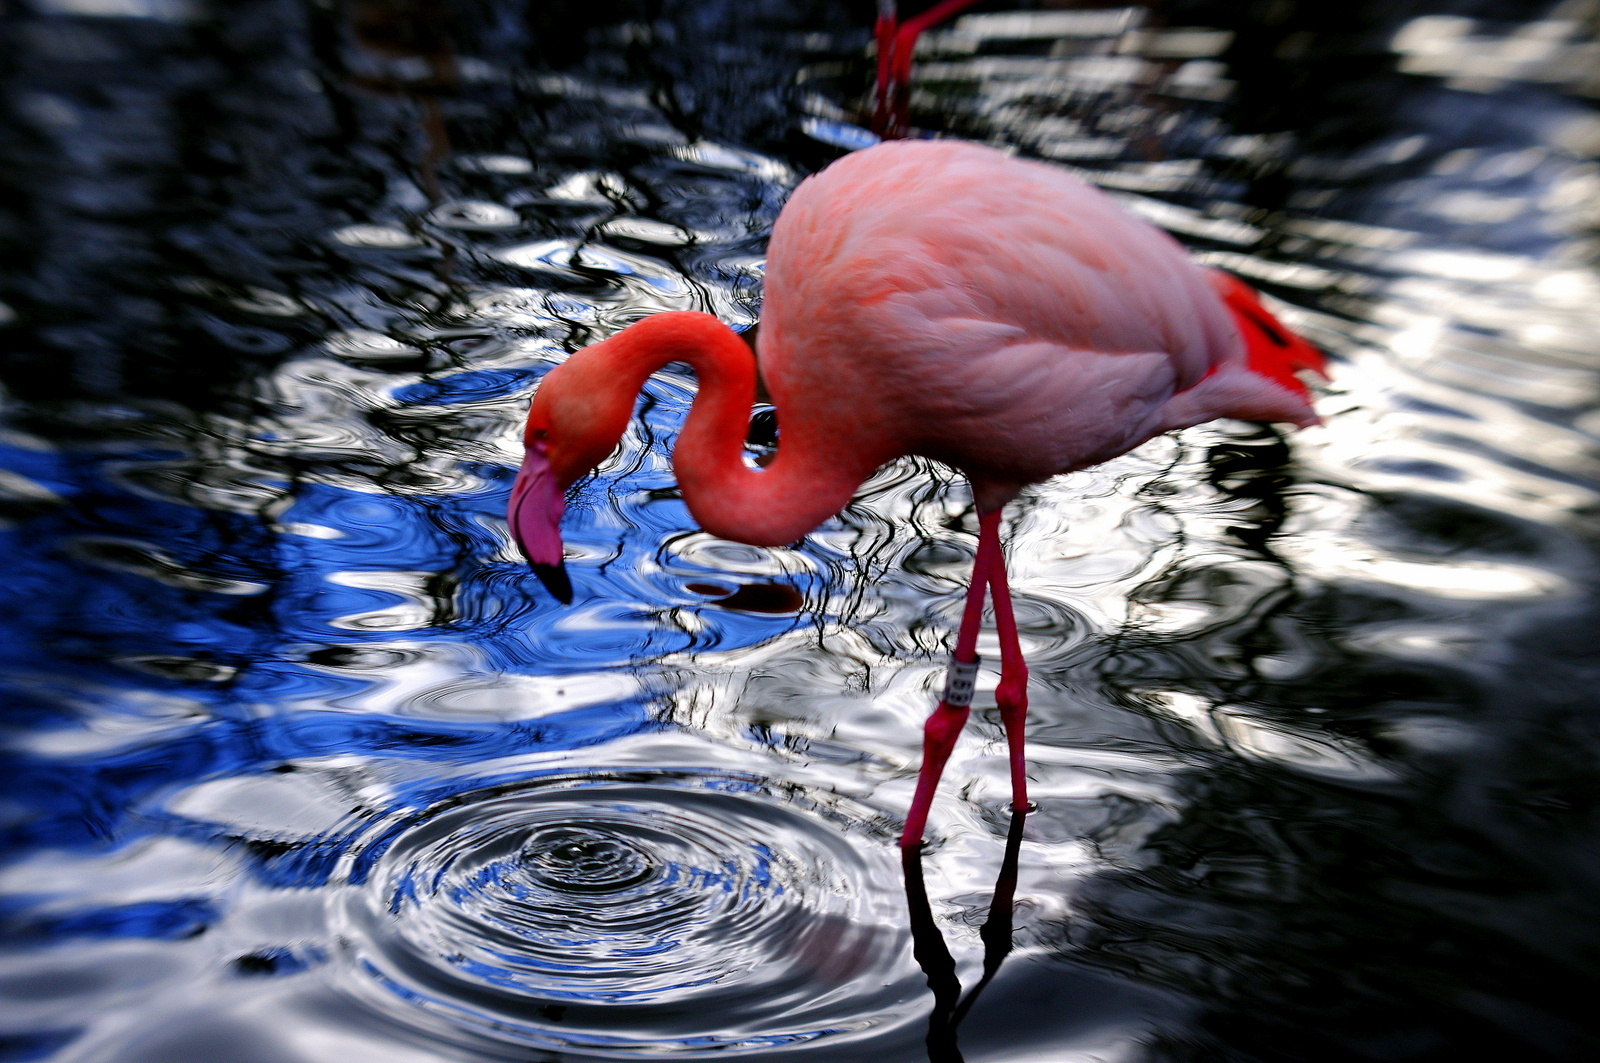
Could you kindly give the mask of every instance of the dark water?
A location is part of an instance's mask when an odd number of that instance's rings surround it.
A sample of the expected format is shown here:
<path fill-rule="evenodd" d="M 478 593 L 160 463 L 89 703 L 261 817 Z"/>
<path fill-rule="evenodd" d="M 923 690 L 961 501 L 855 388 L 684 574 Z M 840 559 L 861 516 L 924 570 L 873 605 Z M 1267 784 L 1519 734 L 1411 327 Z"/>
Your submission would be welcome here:
<path fill-rule="evenodd" d="M 666 454 L 694 391 L 687 373 L 659 373 L 621 450 L 570 500 L 567 533 L 577 601 L 559 608 L 518 560 L 502 521 L 525 403 L 542 372 L 569 351 L 655 309 L 704 308 L 741 328 L 758 318 L 763 237 L 797 179 L 857 144 L 870 4 L 598 2 L 588 5 L 37 0 L 6 18 L 4 183 L 3 679 L 8 708 L 0 1061 L 326 1063 L 677 1058 L 920 1060 L 930 1006 L 893 845 L 976 539 L 966 489 L 946 470 L 910 460 L 883 469 L 844 514 L 792 549 L 758 550 L 700 534 L 677 498 Z M 916 122 L 1074 166 L 1213 262 L 1246 275 L 1335 360 L 1320 427 L 1293 436 L 1237 422 L 1195 428 L 1030 492 L 1009 514 L 1013 582 L 1033 679 L 1029 755 L 1036 810 L 1017 850 L 1014 950 L 960 1029 L 970 1061 L 1592 1060 L 1600 1049 L 1592 995 L 1600 969 L 1600 718 L 1595 714 L 1600 280 L 1593 267 L 1599 186 L 1593 4 L 1313 5 L 1287 3 L 1015 12 L 991 2 L 920 54 Z M 974 983 L 1008 827 L 1005 764 L 987 674 L 931 823 L 925 889 L 961 981 Z"/>

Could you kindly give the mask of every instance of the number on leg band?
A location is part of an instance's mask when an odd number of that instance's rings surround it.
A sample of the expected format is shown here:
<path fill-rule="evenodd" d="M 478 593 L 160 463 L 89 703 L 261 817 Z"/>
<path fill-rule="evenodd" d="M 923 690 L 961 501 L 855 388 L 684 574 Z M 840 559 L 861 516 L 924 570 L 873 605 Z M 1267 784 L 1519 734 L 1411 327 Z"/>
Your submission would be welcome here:
<path fill-rule="evenodd" d="M 944 704 L 956 708 L 965 708 L 970 706 L 973 698 L 976 677 L 981 659 L 975 656 L 971 662 L 965 662 L 952 658 L 947 674 L 947 679 L 942 699 Z"/>

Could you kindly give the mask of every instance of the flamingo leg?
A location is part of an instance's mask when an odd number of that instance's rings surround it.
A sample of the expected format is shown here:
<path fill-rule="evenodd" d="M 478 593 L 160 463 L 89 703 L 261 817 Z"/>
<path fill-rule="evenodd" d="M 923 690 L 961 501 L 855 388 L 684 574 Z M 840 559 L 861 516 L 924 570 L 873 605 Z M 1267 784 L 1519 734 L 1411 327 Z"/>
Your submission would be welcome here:
<path fill-rule="evenodd" d="M 972 4 L 976 0 L 943 0 L 917 16 L 899 23 L 896 0 L 878 0 L 874 35 L 877 47 L 877 76 L 872 129 L 885 139 L 905 138 L 911 132 L 907 118 L 909 104 L 912 63 L 917 40 L 923 31 L 949 18 Z"/>
<path fill-rule="evenodd" d="M 903 850 L 921 846 L 928 813 L 940 778 L 957 739 L 969 716 L 973 682 L 979 661 L 976 649 L 986 591 L 990 582 L 992 553 L 984 550 L 981 536 L 944 695 L 925 725 L 922 763 L 915 792 L 899 844 Z"/>
<path fill-rule="evenodd" d="M 895 122 L 892 111 L 892 99 L 894 92 L 894 44 L 898 21 L 896 0 L 877 0 L 877 18 L 874 31 L 877 53 L 876 88 L 874 98 L 874 109 L 871 126 L 874 132 L 884 136 Z"/>
<path fill-rule="evenodd" d="M 1025 750 L 1025 728 L 1027 712 L 1028 667 L 1021 651 L 999 532 L 1001 511 L 997 509 L 980 516 L 979 552 L 988 554 L 987 570 L 1002 658 L 1001 678 L 996 690 L 996 700 L 1008 746 L 1012 789 L 1012 808 L 1014 812 L 1025 812 L 1028 808 Z"/>

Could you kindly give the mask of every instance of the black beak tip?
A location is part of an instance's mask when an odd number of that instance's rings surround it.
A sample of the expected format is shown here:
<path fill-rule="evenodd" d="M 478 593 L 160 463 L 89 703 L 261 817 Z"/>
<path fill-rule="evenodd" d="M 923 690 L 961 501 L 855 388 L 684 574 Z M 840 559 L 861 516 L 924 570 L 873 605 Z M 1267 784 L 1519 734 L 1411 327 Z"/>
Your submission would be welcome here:
<path fill-rule="evenodd" d="M 551 564 L 530 563 L 530 567 L 547 590 L 564 605 L 570 605 L 573 598 L 573 588 L 563 563 Z"/>

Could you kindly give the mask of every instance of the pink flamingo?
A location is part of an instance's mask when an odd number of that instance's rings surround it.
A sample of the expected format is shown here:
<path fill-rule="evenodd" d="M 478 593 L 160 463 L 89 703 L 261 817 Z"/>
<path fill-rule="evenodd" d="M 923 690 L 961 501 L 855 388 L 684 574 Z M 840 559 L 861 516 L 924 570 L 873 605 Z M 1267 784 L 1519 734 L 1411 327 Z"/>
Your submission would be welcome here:
<path fill-rule="evenodd" d="M 1167 431 L 1222 417 L 1310 424 L 1317 420 L 1296 370 L 1322 370 L 1319 352 L 1278 325 L 1245 284 L 1194 264 L 1174 240 L 1122 210 L 1103 193 L 1059 170 L 967 142 L 891 141 L 845 157 L 800 184 L 776 222 L 769 247 L 758 355 L 716 317 L 696 312 L 660 312 L 576 353 L 546 375 L 529 410 L 525 455 L 508 510 L 512 533 L 548 588 L 570 601 L 559 530 L 564 490 L 612 453 L 647 376 L 668 362 L 688 362 L 700 387 L 672 457 L 684 501 L 700 526 L 714 535 L 758 546 L 792 544 L 845 505 L 860 484 L 884 462 L 912 453 L 961 469 L 972 484 L 981 534 L 944 696 L 927 722 L 921 772 L 900 845 L 919 846 L 938 778 L 969 713 L 984 592 L 991 592 L 1003 663 L 996 698 L 1009 749 L 1013 808 L 1027 806 L 1023 734 L 1028 680 L 1010 600 L 999 533 L 1002 508 L 1026 485 L 1107 460 Z M 756 387 L 757 361 L 776 408 L 782 438 L 775 457 L 764 470 L 745 462 L 744 445 Z"/>

